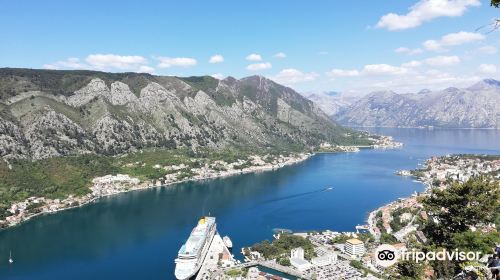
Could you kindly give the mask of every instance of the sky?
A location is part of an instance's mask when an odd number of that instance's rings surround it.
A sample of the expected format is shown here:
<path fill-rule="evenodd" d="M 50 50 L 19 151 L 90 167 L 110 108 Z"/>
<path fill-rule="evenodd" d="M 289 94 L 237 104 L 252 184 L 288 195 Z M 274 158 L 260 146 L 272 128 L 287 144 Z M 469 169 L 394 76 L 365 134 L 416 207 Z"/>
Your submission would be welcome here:
<path fill-rule="evenodd" d="M 500 18 L 500 9 L 491 8 L 487 0 L 450 0 L 334 1 L 264 0 L 242 1 L 193 0 L 175 1 L 88 1 L 28 0 L 12 1 L 0 0 L 0 67 L 15 67 L 45 69 L 88 69 L 113 72 L 144 72 L 160 75 L 191 76 L 196 75 L 211 75 L 217 78 L 262 75 L 302 92 L 334 91 L 357 95 L 380 90 L 393 90 L 401 93 L 418 91 L 425 88 L 435 90 L 451 86 L 464 87 L 484 78 L 500 78 L 500 30 L 492 32 L 491 24 L 495 18 Z"/>

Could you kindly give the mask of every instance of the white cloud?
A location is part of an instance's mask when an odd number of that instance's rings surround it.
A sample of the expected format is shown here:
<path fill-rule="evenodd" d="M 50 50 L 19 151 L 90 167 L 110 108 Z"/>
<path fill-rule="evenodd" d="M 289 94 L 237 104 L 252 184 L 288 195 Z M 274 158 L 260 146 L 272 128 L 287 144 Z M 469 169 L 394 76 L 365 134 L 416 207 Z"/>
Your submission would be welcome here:
<path fill-rule="evenodd" d="M 362 71 L 363 76 L 364 75 L 399 75 L 404 74 L 408 72 L 408 69 L 407 69 L 403 67 L 394 66 L 386 64 L 372 64 L 370 65 L 365 65 Z"/>
<path fill-rule="evenodd" d="M 113 54 L 91 54 L 85 58 L 84 62 L 78 58 L 74 57 L 48 64 L 43 65 L 43 68 L 50 69 L 81 69 L 107 71 L 131 71 L 145 73 L 154 73 L 155 69 L 147 65 L 147 60 L 141 56 L 124 56 Z"/>
<path fill-rule="evenodd" d="M 286 58 L 286 54 L 282 52 L 279 52 L 275 54 L 274 57 L 277 58 Z"/>
<path fill-rule="evenodd" d="M 218 54 L 211 56 L 209 60 L 209 63 L 220 63 L 224 62 L 224 57 L 222 55 Z"/>
<path fill-rule="evenodd" d="M 413 60 L 402 64 L 402 67 L 409 68 L 413 68 L 418 67 L 422 65 L 422 62 L 415 60 Z"/>
<path fill-rule="evenodd" d="M 454 65 L 459 64 L 461 60 L 460 59 L 458 56 L 435 56 L 437 57 L 433 57 L 425 59 L 424 61 L 427 65 L 434 66 L 450 66 Z"/>
<path fill-rule="evenodd" d="M 486 46 L 485 46 L 478 48 L 478 50 L 480 53 L 487 54 L 496 54 L 497 52 L 497 48 L 493 46 L 489 45 L 488 45 Z"/>
<path fill-rule="evenodd" d="M 155 73 L 155 69 L 152 67 L 145 65 L 141 65 L 143 66 L 140 66 L 138 70 L 137 71 L 137 72 L 142 73 L 146 73 L 153 74 Z"/>
<path fill-rule="evenodd" d="M 401 92 L 416 92 L 422 89 L 422 87 L 435 90 L 440 90 L 444 88 L 452 86 L 457 87 L 467 87 L 481 79 L 480 77 L 472 75 L 458 75 L 440 71 L 438 70 L 432 69 L 425 72 L 414 75 L 408 75 L 400 76 L 396 79 L 388 79 L 376 81 L 375 82 L 367 81 L 362 87 L 368 91 L 372 91 L 380 89 L 385 90 L 389 89 Z"/>
<path fill-rule="evenodd" d="M 162 68 L 168 68 L 177 66 L 182 67 L 189 67 L 193 66 L 197 64 L 197 60 L 193 58 L 181 57 L 174 58 L 170 57 L 159 57 L 157 58 L 160 62 L 157 67 Z"/>
<path fill-rule="evenodd" d="M 445 46 L 450 46 L 459 45 L 471 42 L 484 40 L 486 38 L 483 34 L 471 32 L 459 31 L 461 32 L 447 34 L 441 38 L 441 44 Z"/>
<path fill-rule="evenodd" d="M 253 61 L 262 61 L 262 58 L 260 54 L 251 53 L 253 54 L 249 54 L 246 58 L 246 60 Z"/>
<path fill-rule="evenodd" d="M 112 68 L 123 70 L 135 69 L 140 65 L 144 64 L 147 62 L 145 58 L 141 56 L 124 56 L 112 54 L 91 54 L 85 59 L 87 63 L 96 69 L 100 69 L 104 70 Z"/>
<path fill-rule="evenodd" d="M 397 30 L 401 30 L 418 27 L 425 22 L 427 22 L 439 17 L 455 17 L 463 15 L 466 10 L 470 7 L 477 6 L 481 4 L 479 0 L 421 0 L 409 8 L 409 12 L 403 15 L 399 15 L 394 13 L 390 13 L 382 16 L 376 25 L 377 28 L 385 28 L 392 31 Z"/>
<path fill-rule="evenodd" d="M 398 53 L 402 53 L 410 55 L 414 55 L 423 53 L 423 50 L 419 48 L 412 49 L 405 47 L 400 47 L 394 50 L 396 51 L 394 52 Z"/>
<path fill-rule="evenodd" d="M 422 43 L 422 44 L 425 49 L 431 51 L 445 51 L 445 50 L 439 42 L 435 40 L 428 40 Z"/>
<path fill-rule="evenodd" d="M 272 77 L 272 79 L 279 83 L 286 84 L 292 84 L 302 82 L 312 81 L 316 79 L 319 75 L 318 73 L 312 72 L 308 73 L 304 73 L 296 69 L 290 68 L 288 69 L 284 69 L 277 74 L 276 76 Z"/>
<path fill-rule="evenodd" d="M 226 76 L 221 73 L 216 73 L 211 75 L 213 78 L 221 80 L 225 78 Z"/>
<path fill-rule="evenodd" d="M 263 70 L 272 68 L 272 67 L 271 63 L 267 62 L 261 62 L 263 63 L 259 63 L 251 64 L 246 67 L 248 69 L 246 70 L 254 71 Z"/>
<path fill-rule="evenodd" d="M 382 76 L 401 75 L 409 73 L 411 71 L 407 68 L 414 67 L 418 67 L 421 63 L 417 61 L 413 61 L 408 63 L 404 64 L 400 67 L 386 64 L 373 64 L 365 65 L 362 70 L 350 69 L 333 69 L 325 73 L 329 78 L 347 77 L 370 76 Z"/>
<path fill-rule="evenodd" d="M 357 70 L 353 69 L 354 70 L 338 69 L 332 69 L 332 70 L 326 73 L 326 75 L 332 78 L 341 77 L 353 77 L 361 75 L 359 74 L 361 73 Z"/>
<path fill-rule="evenodd" d="M 53 62 L 55 63 L 45 64 L 44 63 L 43 68 L 48 69 L 56 70 L 63 69 L 92 69 L 90 66 L 83 63 L 81 63 L 79 58 L 72 57 L 65 60 L 59 61 Z"/>
<path fill-rule="evenodd" d="M 479 72 L 485 74 L 493 74 L 497 72 L 497 67 L 495 65 L 491 64 L 481 64 L 478 68 Z"/>
<path fill-rule="evenodd" d="M 428 40 L 423 43 L 424 48 L 431 51 L 444 51 L 446 46 L 453 46 L 460 45 L 472 42 L 480 41 L 485 39 L 484 35 L 479 33 L 467 32 L 461 31 L 456 33 L 452 33 L 445 35 L 439 40 Z"/>

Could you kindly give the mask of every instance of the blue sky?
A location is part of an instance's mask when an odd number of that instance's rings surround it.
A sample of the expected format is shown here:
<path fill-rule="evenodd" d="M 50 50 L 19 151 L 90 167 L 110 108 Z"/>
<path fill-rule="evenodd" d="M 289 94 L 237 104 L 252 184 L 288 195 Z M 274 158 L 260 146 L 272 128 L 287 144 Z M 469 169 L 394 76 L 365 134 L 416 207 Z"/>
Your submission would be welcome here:
<path fill-rule="evenodd" d="M 0 47 L 0 66 L 61 69 L 92 69 L 116 72 L 130 71 L 151 72 L 160 75 L 207 75 L 243 77 L 256 74 L 263 75 L 301 91 L 340 91 L 359 94 L 382 89 L 391 89 L 401 92 L 414 91 L 424 88 L 436 89 L 451 86 L 464 86 L 486 77 L 499 78 L 500 66 L 500 31 L 483 34 L 490 29 L 474 30 L 500 16 L 500 9 L 490 8 L 488 1 L 472 0 L 329 1 L 274 1 L 270 0 L 238 1 L 192 1 L 3 1 L 0 7 L 1 42 Z"/>

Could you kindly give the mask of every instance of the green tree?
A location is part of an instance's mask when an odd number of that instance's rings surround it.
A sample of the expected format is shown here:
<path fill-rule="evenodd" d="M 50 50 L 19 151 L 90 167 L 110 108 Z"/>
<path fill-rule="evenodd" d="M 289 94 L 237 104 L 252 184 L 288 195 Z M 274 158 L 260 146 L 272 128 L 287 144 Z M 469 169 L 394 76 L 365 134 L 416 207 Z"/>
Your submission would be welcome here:
<path fill-rule="evenodd" d="M 393 244 L 398 243 L 398 240 L 392 234 L 386 233 L 382 233 L 380 239 L 380 243 L 387 244 Z"/>
<path fill-rule="evenodd" d="M 477 231 L 465 231 L 467 232 L 459 233 L 455 234 L 452 239 L 452 243 L 454 244 L 454 247 L 462 251 L 479 251 L 485 254 L 490 254 L 495 245 L 500 243 L 500 235 L 498 232 L 484 233 Z"/>
<path fill-rule="evenodd" d="M 290 261 L 288 257 L 283 257 L 279 259 L 278 263 L 283 266 L 289 266 L 291 265 Z"/>
<path fill-rule="evenodd" d="M 500 4 L 500 0 L 492 0 L 491 2 L 491 6 L 493 6 L 497 8 L 499 8 Z"/>
<path fill-rule="evenodd" d="M 232 277 L 236 277 L 241 275 L 242 271 L 238 269 L 233 269 L 226 272 L 227 275 Z"/>
<path fill-rule="evenodd" d="M 398 273 L 402 276 L 402 279 L 421 279 L 424 270 L 422 264 L 417 264 L 416 262 L 407 260 L 404 260 L 397 263 L 397 269 Z"/>
<path fill-rule="evenodd" d="M 467 231 L 472 226 L 493 222 L 500 208 L 500 190 L 498 182 L 493 182 L 486 178 L 481 177 L 472 179 L 464 183 L 454 182 L 446 189 L 434 189 L 430 195 L 423 200 L 424 208 L 431 217 L 425 227 L 426 234 L 432 239 L 435 244 L 444 246 L 450 248 L 451 243 L 449 241 L 455 233 L 461 233 Z"/>
<path fill-rule="evenodd" d="M 361 261 L 357 260 L 351 260 L 350 263 L 351 266 L 357 269 L 363 269 L 364 267 L 364 266 Z"/>

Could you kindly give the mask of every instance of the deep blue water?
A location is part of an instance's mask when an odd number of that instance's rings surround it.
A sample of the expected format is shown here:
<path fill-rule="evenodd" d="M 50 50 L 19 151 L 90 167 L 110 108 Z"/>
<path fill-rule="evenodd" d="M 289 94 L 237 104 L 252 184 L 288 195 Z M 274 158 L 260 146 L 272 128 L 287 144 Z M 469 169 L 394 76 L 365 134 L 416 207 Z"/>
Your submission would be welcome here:
<path fill-rule="evenodd" d="M 406 144 L 401 150 L 364 150 L 358 153 L 332 154 L 317 155 L 304 162 L 275 171 L 190 183 L 123 194 L 103 199 L 87 206 L 37 218 L 20 226 L 0 232 L 0 279 L 173 279 L 174 261 L 177 251 L 200 216 L 208 213 L 217 216 L 220 234 L 231 236 L 236 252 L 242 247 L 271 237 L 273 228 L 285 228 L 299 231 L 329 229 L 340 231 L 354 230 L 354 226 L 365 222 L 368 213 L 381 205 L 423 189 L 422 185 L 409 179 L 393 175 L 396 170 L 413 168 L 430 156 L 452 153 L 477 153 L 500 154 L 500 130 L 449 130 L 399 129 L 369 129 L 374 132 L 393 136 Z M 9 250 L 13 252 L 15 263 L 9 266 L 7 262 Z M 333 187 L 332 191 L 324 191 L 328 187 Z"/>

